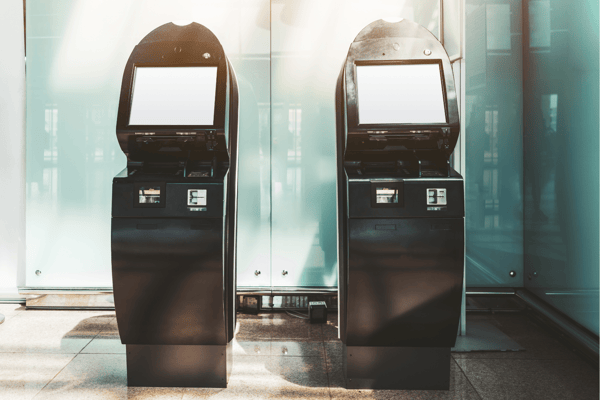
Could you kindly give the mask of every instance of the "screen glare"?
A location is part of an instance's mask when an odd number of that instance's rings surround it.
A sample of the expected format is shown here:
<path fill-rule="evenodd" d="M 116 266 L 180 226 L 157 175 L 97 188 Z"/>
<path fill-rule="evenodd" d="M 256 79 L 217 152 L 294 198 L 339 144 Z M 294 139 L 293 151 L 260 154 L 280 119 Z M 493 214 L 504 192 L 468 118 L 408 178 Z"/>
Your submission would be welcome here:
<path fill-rule="evenodd" d="M 217 67 L 136 67 L 129 125 L 166 125 L 170 126 L 189 125 L 213 125 L 216 90 Z"/>
<path fill-rule="evenodd" d="M 403 65 L 360 65 L 356 67 L 357 77 L 358 104 L 359 124 L 394 124 L 413 123 L 417 124 L 436 123 L 446 123 L 446 118 L 439 64 L 405 64 Z"/>

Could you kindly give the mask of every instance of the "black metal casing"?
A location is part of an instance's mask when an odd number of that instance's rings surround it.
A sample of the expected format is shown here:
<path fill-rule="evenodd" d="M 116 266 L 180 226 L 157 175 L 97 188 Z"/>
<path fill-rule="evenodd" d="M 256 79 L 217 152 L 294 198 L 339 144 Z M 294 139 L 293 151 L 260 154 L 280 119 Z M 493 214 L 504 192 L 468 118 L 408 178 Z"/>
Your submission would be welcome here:
<path fill-rule="evenodd" d="M 112 271 L 116 316 L 122 343 L 127 345 L 128 385 L 133 386 L 193 386 L 226 387 L 231 367 L 230 347 L 235 327 L 235 252 L 237 195 L 238 91 L 236 77 L 220 43 L 212 32 L 200 24 L 194 23 L 183 26 L 167 23 L 148 34 L 134 49 L 127 63 L 123 76 L 116 130 L 120 146 L 127 156 L 127 168 L 114 177 L 112 207 Z M 214 124 L 209 126 L 129 126 L 135 67 L 158 67 L 217 66 Z M 139 189 L 147 186 L 160 189 L 160 202 L 143 205 L 138 198 Z M 188 205 L 189 190 L 206 190 L 206 204 L 201 207 Z"/>
<path fill-rule="evenodd" d="M 464 238 L 464 193 L 462 177 L 450 167 L 449 158 L 457 142 L 460 129 L 456 92 L 450 60 L 444 48 L 434 35 L 416 23 L 406 20 L 394 23 L 378 20 L 365 27 L 352 43 L 337 83 L 336 96 L 337 128 L 340 333 L 345 349 L 345 367 L 348 388 L 415 389 L 447 389 L 449 384 L 450 349 L 455 343 L 460 314 L 463 278 Z M 416 124 L 360 124 L 359 118 L 356 67 L 360 65 L 392 65 L 397 64 L 439 64 L 446 117 L 446 123 Z M 378 189 L 394 190 L 395 202 L 377 203 Z M 428 204 L 431 189 L 444 196 L 446 204 Z"/>

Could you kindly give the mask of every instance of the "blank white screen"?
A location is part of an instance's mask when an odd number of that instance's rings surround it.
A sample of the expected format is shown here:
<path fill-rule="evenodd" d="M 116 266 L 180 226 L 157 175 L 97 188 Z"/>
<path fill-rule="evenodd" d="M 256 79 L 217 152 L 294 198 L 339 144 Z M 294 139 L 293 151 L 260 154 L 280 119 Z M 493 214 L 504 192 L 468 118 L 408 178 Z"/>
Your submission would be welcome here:
<path fill-rule="evenodd" d="M 129 125 L 213 125 L 216 89 L 217 67 L 136 67 Z"/>
<path fill-rule="evenodd" d="M 446 123 L 445 110 L 439 64 L 406 64 L 404 65 L 383 65 L 357 66 L 357 80 L 359 124 L 406 123 Z"/>

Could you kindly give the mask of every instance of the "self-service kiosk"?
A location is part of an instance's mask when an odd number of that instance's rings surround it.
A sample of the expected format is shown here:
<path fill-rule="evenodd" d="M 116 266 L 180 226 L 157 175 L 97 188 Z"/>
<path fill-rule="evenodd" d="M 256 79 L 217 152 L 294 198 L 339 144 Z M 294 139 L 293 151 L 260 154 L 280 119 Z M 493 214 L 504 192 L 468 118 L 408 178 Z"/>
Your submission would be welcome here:
<path fill-rule="evenodd" d="M 460 315 L 463 275 L 464 233 L 463 178 L 450 167 L 449 159 L 460 131 L 456 93 L 450 60 L 443 46 L 428 30 L 408 20 L 393 23 L 379 20 L 364 28 L 351 45 L 337 84 L 336 101 L 337 118 L 340 332 L 344 347 L 344 362 L 347 388 L 414 389 L 449 389 L 450 349 L 455 343 Z"/>
<path fill-rule="evenodd" d="M 232 363 L 230 347 L 235 325 L 235 261 L 238 118 L 238 92 L 235 73 L 215 35 L 204 26 L 194 23 L 183 26 L 167 23 L 149 33 L 134 49 L 126 65 L 122 82 L 116 130 L 121 149 L 127 156 L 127 167 L 113 179 L 112 218 L 112 270 L 116 315 L 121 341 L 126 345 L 128 386 L 226 387 Z"/>

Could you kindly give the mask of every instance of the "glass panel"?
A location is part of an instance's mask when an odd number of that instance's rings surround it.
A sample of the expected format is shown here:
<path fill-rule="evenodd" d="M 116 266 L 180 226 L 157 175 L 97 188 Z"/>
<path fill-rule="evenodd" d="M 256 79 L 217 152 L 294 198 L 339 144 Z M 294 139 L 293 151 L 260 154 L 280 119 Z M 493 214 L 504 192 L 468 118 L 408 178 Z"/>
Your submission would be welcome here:
<path fill-rule="evenodd" d="M 599 329 L 599 167 L 599 104 L 598 1 L 525 1 L 526 22 L 529 29 L 524 38 L 526 45 L 524 64 L 524 107 L 525 111 L 524 130 L 524 216 L 525 286 L 546 301 L 598 335 Z"/>
<path fill-rule="evenodd" d="M 271 131 L 270 33 L 269 14 L 270 8 L 268 0 L 242 0 L 236 12 L 229 12 L 226 27 L 238 27 L 230 32 L 232 44 L 235 38 L 240 41 L 239 50 L 233 47 L 225 49 L 233 64 L 237 75 L 240 95 L 239 157 L 238 186 L 237 245 L 237 287 L 269 287 L 271 280 L 270 262 L 271 246 Z"/>
<path fill-rule="evenodd" d="M 112 287 L 110 241 L 112 177 L 125 167 L 126 160 L 117 142 L 115 131 L 118 102 L 124 67 L 133 48 L 150 31 L 169 21 L 187 19 L 203 24 L 219 38 L 237 74 L 241 98 L 240 121 L 238 252 L 238 283 L 269 284 L 269 272 L 265 267 L 259 276 L 254 276 L 255 264 L 268 265 L 270 250 L 269 223 L 270 192 L 269 91 L 269 0 L 225 0 L 221 1 L 149 0 L 142 4 L 119 0 L 91 1 L 59 0 L 28 0 L 27 5 L 27 68 L 26 233 L 27 247 L 26 285 L 33 287 Z"/>
<path fill-rule="evenodd" d="M 466 287 L 519 287 L 523 285 L 522 202 L 522 86 L 521 1 L 506 0 L 496 1 L 492 4 L 485 0 L 466 0 L 466 52 L 468 59 L 466 66 L 466 114 L 461 123 L 466 125 L 466 170 L 465 174 L 466 228 Z M 513 278 L 510 274 L 511 270 L 517 273 Z"/>
<path fill-rule="evenodd" d="M 438 36 L 439 1 L 397 0 L 351 0 L 343 1 L 291 0 L 271 3 L 272 43 L 271 87 L 272 91 L 272 243 L 273 287 L 315 286 L 322 287 L 337 287 L 336 182 L 335 119 L 335 86 L 350 45 L 358 33 L 368 24 L 378 19 L 403 17 L 418 22 Z"/>

